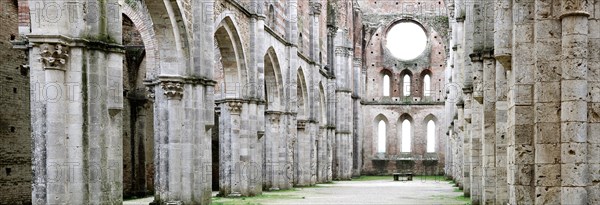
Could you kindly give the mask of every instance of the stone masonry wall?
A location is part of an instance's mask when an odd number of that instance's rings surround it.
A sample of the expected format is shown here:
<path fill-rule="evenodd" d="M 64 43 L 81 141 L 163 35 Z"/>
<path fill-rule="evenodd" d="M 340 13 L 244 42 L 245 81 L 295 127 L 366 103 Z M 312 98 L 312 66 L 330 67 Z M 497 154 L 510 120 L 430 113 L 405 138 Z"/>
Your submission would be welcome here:
<path fill-rule="evenodd" d="M 3 143 L 0 143 L 0 204 L 26 204 L 31 202 L 31 185 L 32 181 L 31 170 L 31 150 L 29 92 L 30 87 L 29 78 L 29 69 L 21 66 L 27 64 L 27 57 L 25 53 L 21 51 L 12 49 L 11 40 L 18 38 L 18 25 L 17 8 L 16 1 L 2 0 L 0 4 L 0 35 L 0 139 Z"/>

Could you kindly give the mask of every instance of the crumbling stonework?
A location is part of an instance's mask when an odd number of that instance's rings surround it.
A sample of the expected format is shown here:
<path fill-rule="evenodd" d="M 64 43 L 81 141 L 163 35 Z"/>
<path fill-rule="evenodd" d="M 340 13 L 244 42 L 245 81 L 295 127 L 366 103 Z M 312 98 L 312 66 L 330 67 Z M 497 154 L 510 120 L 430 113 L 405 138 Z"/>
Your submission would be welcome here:
<path fill-rule="evenodd" d="M 4 107 L 0 120 L 0 134 L 5 138 L 0 147 L 0 204 L 120 204 L 124 198 L 154 195 L 155 204 L 209 204 L 212 190 L 225 197 L 254 196 L 266 191 L 290 189 L 295 186 L 307 186 L 360 176 L 410 172 L 420 175 L 444 175 L 453 180 L 473 204 L 600 204 L 600 122 L 599 117 L 600 39 L 599 2 L 578 0 L 542 0 L 476 2 L 463 0 L 443 1 L 313 0 L 250 0 L 170 1 L 150 0 L 46 1 L 1 1 L 0 61 L 0 102 Z M 422 28 L 427 40 L 425 51 L 414 59 L 402 60 L 393 56 L 386 45 L 389 29 L 400 22 L 411 22 Z M 384 145 L 379 132 L 381 122 L 386 128 Z M 433 140 L 428 139 L 430 125 L 434 127 Z M 384 90 L 387 78 L 389 82 L 389 96 Z M 431 81 L 429 89 L 425 85 L 426 76 Z"/>

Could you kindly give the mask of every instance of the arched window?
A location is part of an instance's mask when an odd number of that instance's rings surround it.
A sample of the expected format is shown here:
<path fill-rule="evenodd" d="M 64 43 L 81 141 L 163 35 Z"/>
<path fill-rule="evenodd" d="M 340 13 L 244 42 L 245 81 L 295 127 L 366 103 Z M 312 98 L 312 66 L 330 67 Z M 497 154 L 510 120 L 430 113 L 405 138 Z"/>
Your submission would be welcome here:
<path fill-rule="evenodd" d="M 390 96 L 390 79 L 389 75 L 385 74 L 383 78 L 383 96 Z"/>
<path fill-rule="evenodd" d="M 386 131 L 386 123 L 382 120 L 380 120 L 378 124 L 378 135 L 377 152 L 380 153 L 385 153 L 386 151 L 386 140 L 387 136 Z"/>
<path fill-rule="evenodd" d="M 303 41 L 303 37 L 302 33 L 299 33 L 298 42 L 298 49 L 301 53 L 302 52 L 304 48 Z"/>
<path fill-rule="evenodd" d="M 269 28 L 270 26 L 273 30 L 274 29 L 275 21 L 275 14 L 273 5 L 270 5 L 269 8 L 269 12 L 268 16 L 269 24 Z"/>
<path fill-rule="evenodd" d="M 427 152 L 432 153 L 430 152 L 435 152 L 435 122 L 434 124 L 433 120 L 429 120 L 429 121 L 427 124 Z"/>
<path fill-rule="evenodd" d="M 411 137 L 412 139 L 411 132 L 411 124 L 409 120 L 405 119 L 402 123 L 402 127 L 401 125 L 402 131 L 401 141 L 402 140 L 401 152 L 411 152 Z"/>
<path fill-rule="evenodd" d="M 423 90 L 424 96 L 429 97 L 427 96 L 431 96 L 431 80 L 429 74 L 426 74 L 423 79 L 423 83 L 424 85 Z"/>
<path fill-rule="evenodd" d="M 407 74 L 405 74 L 403 78 L 403 96 L 410 96 L 411 90 L 411 77 Z"/>

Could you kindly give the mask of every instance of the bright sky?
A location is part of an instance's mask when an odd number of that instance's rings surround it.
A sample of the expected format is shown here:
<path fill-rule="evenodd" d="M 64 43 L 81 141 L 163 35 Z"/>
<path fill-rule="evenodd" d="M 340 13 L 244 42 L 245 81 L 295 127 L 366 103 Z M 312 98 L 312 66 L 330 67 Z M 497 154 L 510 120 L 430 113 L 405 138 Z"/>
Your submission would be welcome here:
<path fill-rule="evenodd" d="M 425 50 L 427 42 L 427 38 L 423 29 L 418 25 L 414 23 L 408 22 L 403 22 L 395 25 L 390 29 L 387 35 L 387 42 L 386 47 L 389 49 L 393 56 L 402 60 L 411 60 L 417 57 Z"/>

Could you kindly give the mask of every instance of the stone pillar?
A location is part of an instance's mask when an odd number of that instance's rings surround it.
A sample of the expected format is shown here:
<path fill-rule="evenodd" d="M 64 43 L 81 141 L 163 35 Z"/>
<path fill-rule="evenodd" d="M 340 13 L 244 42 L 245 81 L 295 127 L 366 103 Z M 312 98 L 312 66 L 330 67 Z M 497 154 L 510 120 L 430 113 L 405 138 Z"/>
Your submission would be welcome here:
<path fill-rule="evenodd" d="M 463 191 L 465 196 L 471 196 L 471 192 L 473 184 L 471 175 L 473 171 L 471 167 L 472 165 L 471 161 L 472 159 L 471 155 L 472 143 L 471 139 L 472 137 L 472 120 L 471 111 L 473 107 L 472 104 L 472 87 L 463 88 L 464 98 L 463 121 L 463 136 L 462 140 L 463 144 L 463 160 L 462 164 L 463 170 Z"/>
<path fill-rule="evenodd" d="M 280 190 L 287 185 L 289 178 L 285 174 L 286 162 L 284 158 L 279 158 L 286 153 L 280 148 L 280 143 L 285 143 L 285 140 L 281 140 L 283 135 L 280 131 L 284 128 L 280 125 L 281 119 L 281 112 L 273 111 L 267 111 L 265 114 L 266 121 L 264 143 L 264 152 L 265 159 L 264 163 L 263 186 L 265 190 Z"/>
<path fill-rule="evenodd" d="M 318 131 L 317 150 L 317 183 L 324 183 L 328 182 L 328 177 L 330 176 L 328 172 L 329 169 L 331 165 L 329 162 L 328 151 L 327 130 L 327 126 L 320 126 Z"/>
<path fill-rule="evenodd" d="M 586 9 L 588 2 L 580 0 L 568 1 L 561 1 L 562 13 L 560 17 L 562 25 L 562 51 L 561 66 L 562 66 L 560 114 L 561 132 L 561 139 L 560 143 L 561 153 L 560 175 L 562 180 L 561 187 L 561 203 L 588 204 L 588 196 L 586 188 L 590 183 L 590 178 L 587 155 L 588 155 L 588 135 L 587 128 L 588 108 L 587 103 L 588 87 L 587 83 L 588 73 L 588 20 L 589 14 Z"/>
<path fill-rule="evenodd" d="M 255 189 L 262 184 L 259 171 L 261 166 L 255 160 L 253 154 L 255 143 L 254 135 L 249 131 L 248 126 L 251 126 L 247 116 L 251 109 L 251 105 L 240 100 L 227 99 L 221 102 L 217 102 L 221 108 L 221 113 L 219 130 L 220 154 L 220 188 L 219 195 L 228 197 L 251 196 L 258 194 Z"/>
<path fill-rule="evenodd" d="M 496 144 L 496 128 L 495 124 L 496 120 L 496 78 L 495 74 L 496 72 L 495 59 L 493 59 L 493 53 L 489 52 L 483 52 L 483 109 L 480 113 L 483 119 L 482 126 L 483 124 L 483 133 L 481 142 L 482 144 L 482 160 L 482 197 L 481 204 L 495 204 L 496 176 L 496 162 L 495 158 Z"/>
<path fill-rule="evenodd" d="M 121 42 L 121 10 L 115 1 L 93 1 L 85 2 L 96 6 L 84 12 L 82 2 L 42 1 L 44 2 L 29 2 L 31 20 L 31 34 L 27 32 L 31 90 L 30 97 L 33 150 L 32 169 L 33 169 L 32 204 L 120 204 L 122 200 L 122 124 L 123 96 L 122 75 L 124 54 Z M 87 22 L 82 19 L 72 19 L 67 16 L 86 15 L 88 11 L 100 15 L 102 10 L 110 10 L 119 16 L 99 15 L 104 21 Z M 78 36 L 84 31 L 91 36 L 102 35 L 111 37 L 113 41 L 100 41 L 96 39 L 93 45 L 89 43 L 89 36 Z M 46 18 L 51 16 L 60 18 Z"/>
<path fill-rule="evenodd" d="M 560 204 L 561 182 L 560 152 L 561 148 L 560 144 L 561 136 L 560 111 L 561 81 L 560 61 L 561 51 L 561 29 L 559 17 L 560 12 L 553 12 L 551 8 L 553 4 L 553 2 L 535 1 L 535 20 L 534 24 L 535 60 L 534 108 L 536 112 L 534 120 L 535 139 L 534 137 L 535 155 L 535 171 L 534 175 L 536 204 Z"/>
<path fill-rule="evenodd" d="M 353 116 L 352 109 L 347 109 L 352 107 L 352 95 L 350 79 L 351 67 L 349 57 L 349 52 L 348 48 L 342 45 L 346 45 L 345 39 L 347 31 L 339 29 L 336 36 L 335 61 L 335 68 L 336 84 L 335 91 L 336 99 L 335 97 L 336 116 L 335 121 L 336 127 L 334 161 L 334 178 L 340 180 L 347 180 L 351 179 L 352 171 L 352 142 L 353 134 L 352 130 L 353 126 Z"/>
<path fill-rule="evenodd" d="M 513 30 L 515 37 L 512 42 L 512 63 L 508 77 L 509 94 L 508 95 L 508 114 L 507 129 L 508 145 L 507 149 L 508 161 L 508 166 L 507 181 L 509 185 L 509 204 L 515 204 L 519 203 L 530 204 L 534 203 L 533 176 L 534 151 L 533 142 L 534 135 L 533 124 L 534 111 L 533 102 L 533 79 L 535 66 L 533 60 L 534 47 L 533 42 L 533 24 L 532 17 L 534 6 L 534 0 L 524 0 L 526 1 L 513 2 L 513 13 L 520 18 L 513 19 Z"/>
<path fill-rule="evenodd" d="M 456 137 L 457 144 L 456 157 L 457 155 L 455 169 L 457 174 L 459 187 L 464 193 L 465 188 L 465 184 L 467 184 L 469 180 L 465 181 L 469 176 L 465 177 L 465 171 L 469 171 L 464 169 L 465 158 L 464 155 L 465 145 L 464 140 L 465 132 L 464 109 L 464 100 L 460 99 L 457 105 L 457 117 L 458 117 L 455 121 L 455 125 L 458 127 L 457 132 L 457 139 Z"/>
<path fill-rule="evenodd" d="M 294 186 L 310 186 L 311 174 L 311 142 L 310 129 L 308 121 L 303 119 L 297 119 L 297 140 L 295 144 L 294 155 Z"/>
<path fill-rule="evenodd" d="M 472 63 L 472 68 L 474 73 L 473 84 L 473 90 L 471 104 L 471 124 L 470 126 L 471 132 L 469 145 L 471 146 L 470 153 L 470 157 L 471 195 L 471 200 L 472 204 L 481 204 L 482 177 L 481 151 L 482 147 L 481 141 L 483 134 L 483 122 L 482 115 L 483 106 L 481 102 L 483 101 L 483 80 L 482 82 L 483 74 L 483 60 L 481 54 L 479 53 L 474 55 L 472 53 L 470 56 Z M 478 88 L 480 91 L 475 92 Z"/>
<path fill-rule="evenodd" d="M 588 57 L 588 74 L 587 78 L 588 82 L 588 91 L 593 94 L 588 96 L 588 135 L 587 139 L 588 145 L 588 159 L 590 174 L 590 179 L 592 182 L 588 188 L 588 204 L 600 204 L 600 177 L 600 123 L 599 116 L 591 113 L 600 113 L 600 96 L 597 91 L 600 87 L 600 54 L 600 32 L 595 31 L 600 27 L 600 19 L 596 18 L 588 18 L 589 27 L 588 44 L 589 44 Z M 594 2 L 594 6 L 590 5 L 586 8 L 596 8 L 600 7 L 600 2 Z"/>
<path fill-rule="evenodd" d="M 495 196 L 497 204 L 508 204 L 507 167 L 507 144 L 508 140 L 507 125 L 507 112 L 508 106 L 507 97 L 508 91 L 506 75 L 506 70 L 511 70 L 512 46 L 512 33 L 513 29 L 512 14 L 513 9 L 512 0 L 501 0 L 495 2 L 494 21 L 494 57 L 496 60 L 496 111 L 496 151 L 495 155 L 496 161 L 496 191 Z"/>

